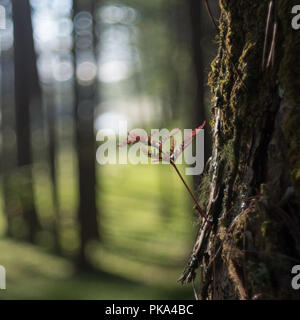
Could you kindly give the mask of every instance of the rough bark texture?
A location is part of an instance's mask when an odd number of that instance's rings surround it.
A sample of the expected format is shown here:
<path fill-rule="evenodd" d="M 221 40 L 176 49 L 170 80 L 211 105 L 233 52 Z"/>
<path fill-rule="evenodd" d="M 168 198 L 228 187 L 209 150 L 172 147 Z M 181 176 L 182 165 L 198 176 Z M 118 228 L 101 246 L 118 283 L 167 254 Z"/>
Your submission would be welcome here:
<path fill-rule="evenodd" d="M 274 60 L 274 65 L 262 68 L 262 61 L 269 1 L 263 0 L 244 1 L 220 0 L 221 14 L 219 24 L 219 52 L 213 63 L 209 81 L 212 93 L 213 125 L 213 151 L 209 167 L 202 177 L 200 202 L 205 208 L 214 225 L 213 231 L 202 221 L 191 259 L 182 279 L 188 282 L 192 280 L 197 272 L 201 279 L 201 291 L 199 295 L 201 299 L 280 299 L 299 298 L 299 292 L 291 288 L 291 270 L 293 265 L 300 264 L 300 215 L 299 210 L 300 188 L 300 96 L 298 92 L 300 77 L 299 63 L 300 49 L 300 33 L 291 28 L 291 10 L 297 1 L 278 0 L 274 2 L 273 11 L 270 17 L 270 30 L 266 45 L 266 56 L 270 52 L 274 22 L 278 22 Z"/>

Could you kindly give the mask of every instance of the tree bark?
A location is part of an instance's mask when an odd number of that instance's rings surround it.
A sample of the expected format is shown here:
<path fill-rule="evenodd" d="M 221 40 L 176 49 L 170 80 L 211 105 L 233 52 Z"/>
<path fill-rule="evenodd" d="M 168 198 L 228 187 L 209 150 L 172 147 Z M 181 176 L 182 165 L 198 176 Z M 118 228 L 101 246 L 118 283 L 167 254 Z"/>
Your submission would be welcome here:
<path fill-rule="evenodd" d="M 213 62 L 209 82 L 212 94 L 213 130 L 213 150 L 209 168 L 202 176 L 200 202 L 206 209 L 206 213 L 213 223 L 212 229 L 203 221 L 201 225 L 191 258 L 181 280 L 188 282 L 192 281 L 198 271 L 201 279 L 200 299 L 288 299 L 299 298 L 299 292 L 291 288 L 291 268 L 300 261 L 300 147 L 300 96 L 298 92 L 300 75 L 300 67 L 298 59 L 300 53 L 299 40 L 300 33 L 293 30 L 291 26 L 291 11 L 296 1 L 277 0 L 273 2 L 267 37 L 265 33 L 270 1 L 254 0 L 250 2 L 240 1 L 220 0 L 221 14 L 219 25 L 219 53 Z M 267 59 L 262 59 L 264 51 Z"/>

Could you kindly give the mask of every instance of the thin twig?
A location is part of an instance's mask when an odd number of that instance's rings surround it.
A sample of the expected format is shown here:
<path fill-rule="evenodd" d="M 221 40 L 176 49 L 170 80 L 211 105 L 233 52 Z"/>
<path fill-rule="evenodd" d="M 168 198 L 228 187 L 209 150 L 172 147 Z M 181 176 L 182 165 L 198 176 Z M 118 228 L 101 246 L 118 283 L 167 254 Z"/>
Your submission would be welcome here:
<path fill-rule="evenodd" d="M 273 6 L 273 0 L 269 3 L 268 13 L 266 23 L 265 37 L 264 44 L 263 55 L 262 66 L 262 70 L 264 70 L 265 66 L 266 54 L 268 39 L 269 32 L 270 26 L 271 14 Z"/>
<path fill-rule="evenodd" d="M 273 34 L 271 47 L 268 60 L 267 67 L 268 69 L 272 62 L 272 66 L 274 65 L 275 57 L 275 53 L 276 41 L 278 25 L 276 21 L 274 24 L 273 30 Z"/>
<path fill-rule="evenodd" d="M 204 0 L 204 1 L 206 7 L 211 20 L 212 20 L 213 23 L 215 27 L 217 32 L 219 31 L 217 24 L 213 15 L 210 7 L 207 0 Z"/>
<path fill-rule="evenodd" d="M 182 181 L 189 193 L 193 200 L 195 204 L 197 209 L 201 215 L 207 223 L 209 226 L 211 230 L 213 230 L 210 222 L 207 218 L 203 210 L 200 206 L 196 198 L 191 190 L 184 179 L 177 167 L 175 163 L 174 162 L 170 162 L 173 167 L 176 171 L 178 175 Z"/>
<path fill-rule="evenodd" d="M 194 283 L 194 279 L 192 279 L 192 286 L 194 294 L 196 300 L 199 300 L 198 295 L 196 291 L 195 284 Z"/>

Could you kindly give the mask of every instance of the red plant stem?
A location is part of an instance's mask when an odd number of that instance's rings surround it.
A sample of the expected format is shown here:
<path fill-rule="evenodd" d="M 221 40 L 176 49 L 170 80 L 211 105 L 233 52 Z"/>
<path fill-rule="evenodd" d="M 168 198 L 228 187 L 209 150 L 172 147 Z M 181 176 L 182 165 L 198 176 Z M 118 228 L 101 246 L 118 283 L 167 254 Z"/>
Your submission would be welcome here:
<path fill-rule="evenodd" d="M 178 175 L 184 184 L 189 193 L 193 200 L 195 204 L 198 211 L 207 223 L 209 226 L 211 230 L 213 230 L 212 227 L 211 223 L 208 220 L 206 216 L 203 211 L 203 210 L 200 206 L 196 198 L 191 190 L 187 184 L 184 179 L 174 162 L 170 162 L 173 167 L 176 171 Z"/>

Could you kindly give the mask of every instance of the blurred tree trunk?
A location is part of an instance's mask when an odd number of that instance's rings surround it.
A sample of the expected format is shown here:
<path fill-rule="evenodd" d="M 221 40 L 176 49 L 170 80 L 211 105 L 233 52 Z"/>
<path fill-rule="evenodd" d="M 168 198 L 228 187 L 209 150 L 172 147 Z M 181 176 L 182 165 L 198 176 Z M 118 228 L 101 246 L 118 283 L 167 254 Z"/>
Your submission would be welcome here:
<path fill-rule="evenodd" d="M 89 263 L 86 254 L 86 246 L 89 241 L 99 239 L 98 220 L 98 213 L 96 205 L 96 167 L 95 150 L 96 152 L 94 129 L 94 110 L 96 102 L 96 95 L 97 85 L 96 76 L 87 82 L 80 73 L 80 67 L 85 63 L 95 64 L 94 41 L 86 41 L 94 38 L 94 21 L 90 21 L 89 25 L 85 19 L 81 20 L 80 16 L 84 11 L 91 13 L 90 19 L 94 18 L 95 1 L 86 1 L 75 0 L 74 5 L 75 39 L 74 50 L 75 64 L 77 72 L 75 84 L 75 109 L 76 131 L 76 149 L 78 161 L 79 187 L 79 200 L 78 217 L 80 224 L 80 245 L 79 266 L 82 268 L 88 267 Z M 84 42 L 88 44 L 82 48 Z"/>
<path fill-rule="evenodd" d="M 207 114 L 205 110 L 205 105 L 204 101 L 205 91 L 204 83 L 205 79 L 204 68 L 204 56 L 203 49 L 201 44 L 201 40 L 205 37 L 207 30 L 204 30 L 205 25 L 202 19 L 198 17 L 203 17 L 202 10 L 203 12 L 203 5 L 202 1 L 196 0 L 189 0 L 191 29 L 192 33 L 192 39 L 191 39 L 193 51 L 193 60 L 197 86 L 196 91 L 196 95 L 194 103 L 193 123 L 193 127 L 197 127 L 207 118 Z M 208 134 L 208 129 L 205 133 L 204 155 L 205 163 L 206 163 L 211 154 L 210 141 Z"/>
<path fill-rule="evenodd" d="M 16 197 L 13 182 L 14 179 L 13 172 L 16 167 L 16 154 L 15 147 L 16 149 L 15 132 L 15 119 L 13 107 L 14 103 L 14 73 L 13 52 L 13 48 L 8 50 L 4 50 L 1 48 L 1 104 L 1 129 L 2 139 L 1 158 L 1 162 L 3 197 L 4 211 L 7 222 L 7 236 L 11 237 L 14 236 L 13 231 L 13 219 L 17 216 L 16 207 L 17 200 Z"/>
<path fill-rule="evenodd" d="M 53 85 L 48 85 L 50 86 L 44 88 L 44 96 L 46 108 L 47 124 L 49 145 L 48 150 L 48 158 L 50 170 L 51 190 L 53 204 L 55 213 L 54 217 L 53 230 L 55 245 L 55 249 L 56 253 L 61 253 L 59 226 L 60 219 L 59 208 L 59 200 L 57 178 L 56 174 L 57 166 L 56 160 L 57 150 L 57 136 L 56 134 L 57 130 L 56 111 L 55 94 L 54 90 Z"/>
<path fill-rule="evenodd" d="M 28 0 L 18 1 L 20 0 L 12 0 L 13 9 L 15 62 L 15 90 L 16 124 L 17 152 L 17 164 L 20 169 L 19 176 L 18 187 L 23 216 L 28 227 L 29 239 L 33 243 L 36 232 L 39 230 L 39 223 L 35 206 L 32 172 L 32 156 L 31 133 L 31 106 L 33 101 L 40 98 L 40 93 L 37 73 L 36 58 L 34 47 L 30 5 Z"/>
<path fill-rule="evenodd" d="M 183 275 L 183 281 L 189 282 L 194 278 L 196 270 L 200 274 L 201 284 L 201 291 L 199 295 L 200 299 L 266 299 L 277 298 L 282 299 L 299 298 L 299 292 L 291 288 L 291 270 L 300 258 L 300 173 L 300 107 L 299 83 L 300 75 L 299 54 L 300 56 L 299 33 L 291 30 L 291 10 L 296 1 L 278 0 L 271 13 L 265 53 L 267 58 L 262 67 L 266 25 L 269 1 L 255 0 L 251 2 L 221 0 L 220 34 L 218 55 L 213 62 L 209 82 L 212 93 L 212 105 L 214 129 L 212 157 L 208 171 L 204 173 L 202 181 L 200 200 L 213 224 L 213 231 L 206 223 L 202 223 L 193 251 L 190 262 Z M 272 60 L 272 46 L 273 30 L 277 29 Z M 270 54 L 270 66 L 266 66 Z"/>

